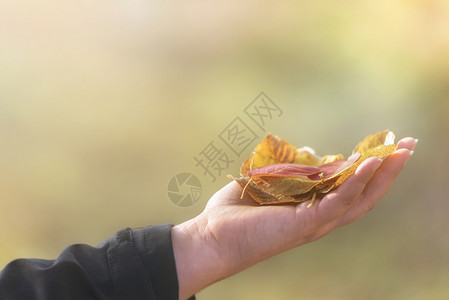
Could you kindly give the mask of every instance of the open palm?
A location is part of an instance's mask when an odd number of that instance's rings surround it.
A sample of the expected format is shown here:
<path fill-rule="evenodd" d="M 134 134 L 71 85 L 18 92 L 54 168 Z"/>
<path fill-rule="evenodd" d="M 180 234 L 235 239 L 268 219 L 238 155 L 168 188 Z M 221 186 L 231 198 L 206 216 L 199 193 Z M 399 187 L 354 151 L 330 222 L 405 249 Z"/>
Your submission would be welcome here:
<path fill-rule="evenodd" d="M 394 180 L 410 157 L 416 142 L 414 138 L 406 138 L 401 140 L 397 151 L 384 161 L 374 157 L 366 160 L 359 166 L 354 175 L 349 178 L 336 190 L 327 194 L 311 207 L 307 209 L 308 202 L 297 204 L 261 206 L 245 194 L 244 198 L 240 199 L 242 188 L 235 182 L 230 183 L 215 194 L 209 201 L 204 212 L 208 220 L 209 238 L 213 239 L 219 248 L 223 248 L 224 255 L 230 255 L 229 260 L 238 261 L 241 269 L 273 255 L 297 246 L 316 240 L 337 228 L 355 221 L 367 213 L 387 192 Z"/>

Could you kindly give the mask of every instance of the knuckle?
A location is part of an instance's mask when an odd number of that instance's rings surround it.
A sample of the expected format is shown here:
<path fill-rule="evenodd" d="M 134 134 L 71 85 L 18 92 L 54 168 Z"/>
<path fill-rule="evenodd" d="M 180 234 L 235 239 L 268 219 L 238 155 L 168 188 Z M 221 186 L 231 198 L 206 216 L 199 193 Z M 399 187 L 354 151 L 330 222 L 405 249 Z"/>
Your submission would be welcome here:
<path fill-rule="evenodd" d="M 352 197 L 346 197 L 343 201 L 343 206 L 346 208 L 350 207 L 352 205 L 353 201 Z"/>
<path fill-rule="evenodd" d="M 369 182 L 372 176 L 372 174 L 366 174 L 365 176 L 361 176 L 359 179 L 360 183 L 362 186 L 366 186 Z"/>

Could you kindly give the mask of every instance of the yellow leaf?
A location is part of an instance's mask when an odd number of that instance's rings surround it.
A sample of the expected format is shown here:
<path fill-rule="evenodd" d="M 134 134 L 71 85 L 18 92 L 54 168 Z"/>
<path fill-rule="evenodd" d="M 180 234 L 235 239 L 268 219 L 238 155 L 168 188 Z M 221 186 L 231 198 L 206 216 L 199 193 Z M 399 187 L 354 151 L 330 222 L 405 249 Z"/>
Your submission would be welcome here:
<path fill-rule="evenodd" d="M 392 154 L 398 147 L 394 143 L 394 134 L 387 130 L 368 136 L 356 146 L 351 157 L 346 160 L 342 154 L 333 155 L 317 156 L 311 147 L 297 148 L 284 140 L 272 134 L 268 134 L 256 148 L 251 155 L 243 164 L 240 172 L 242 177 L 234 179 L 244 188 L 244 192 L 248 192 L 254 200 L 261 204 L 277 204 L 293 202 L 294 203 L 306 201 L 312 199 L 312 203 L 317 194 L 326 194 L 341 185 L 356 169 L 365 159 L 375 156 L 385 158 Z"/>

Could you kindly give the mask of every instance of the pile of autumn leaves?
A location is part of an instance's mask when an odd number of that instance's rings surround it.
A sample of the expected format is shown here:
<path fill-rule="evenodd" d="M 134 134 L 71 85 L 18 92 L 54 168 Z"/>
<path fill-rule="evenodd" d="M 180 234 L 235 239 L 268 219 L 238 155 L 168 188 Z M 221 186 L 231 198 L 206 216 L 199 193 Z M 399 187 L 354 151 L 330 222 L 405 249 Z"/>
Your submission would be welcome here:
<path fill-rule="evenodd" d="M 366 158 L 375 157 L 386 158 L 396 150 L 397 146 L 394 142 L 394 134 L 390 131 L 386 130 L 367 137 L 355 147 L 351 156 L 347 160 L 341 154 L 318 157 L 312 148 L 306 147 L 298 149 L 279 137 L 269 134 L 265 138 L 255 149 L 251 156 L 243 164 L 240 172 L 242 177 L 234 178 L 243 189 L 242 196 L 246 191 L 256 201 L 261 204 L 273 204 L 310 201 L 309 206 L 313 205 L 316 196 L 330 192 L 345 181 Z"/>

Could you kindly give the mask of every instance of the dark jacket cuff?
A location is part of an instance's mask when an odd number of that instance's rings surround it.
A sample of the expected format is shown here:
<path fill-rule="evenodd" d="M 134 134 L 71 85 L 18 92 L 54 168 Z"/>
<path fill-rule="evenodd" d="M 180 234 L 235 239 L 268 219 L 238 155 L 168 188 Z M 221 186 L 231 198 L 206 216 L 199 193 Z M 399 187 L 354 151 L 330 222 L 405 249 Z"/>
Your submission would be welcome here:
<path fill-rule="evenodd" d="M 162 224 L 139 229 L 132 230 L 133 239 L 136 247 L 145 266 L 149 275 L 151 283 L 156 299 L 178 299 L 179 292 L 177 274 L 171 235 L 171 230 L 172 224 Z"/>

